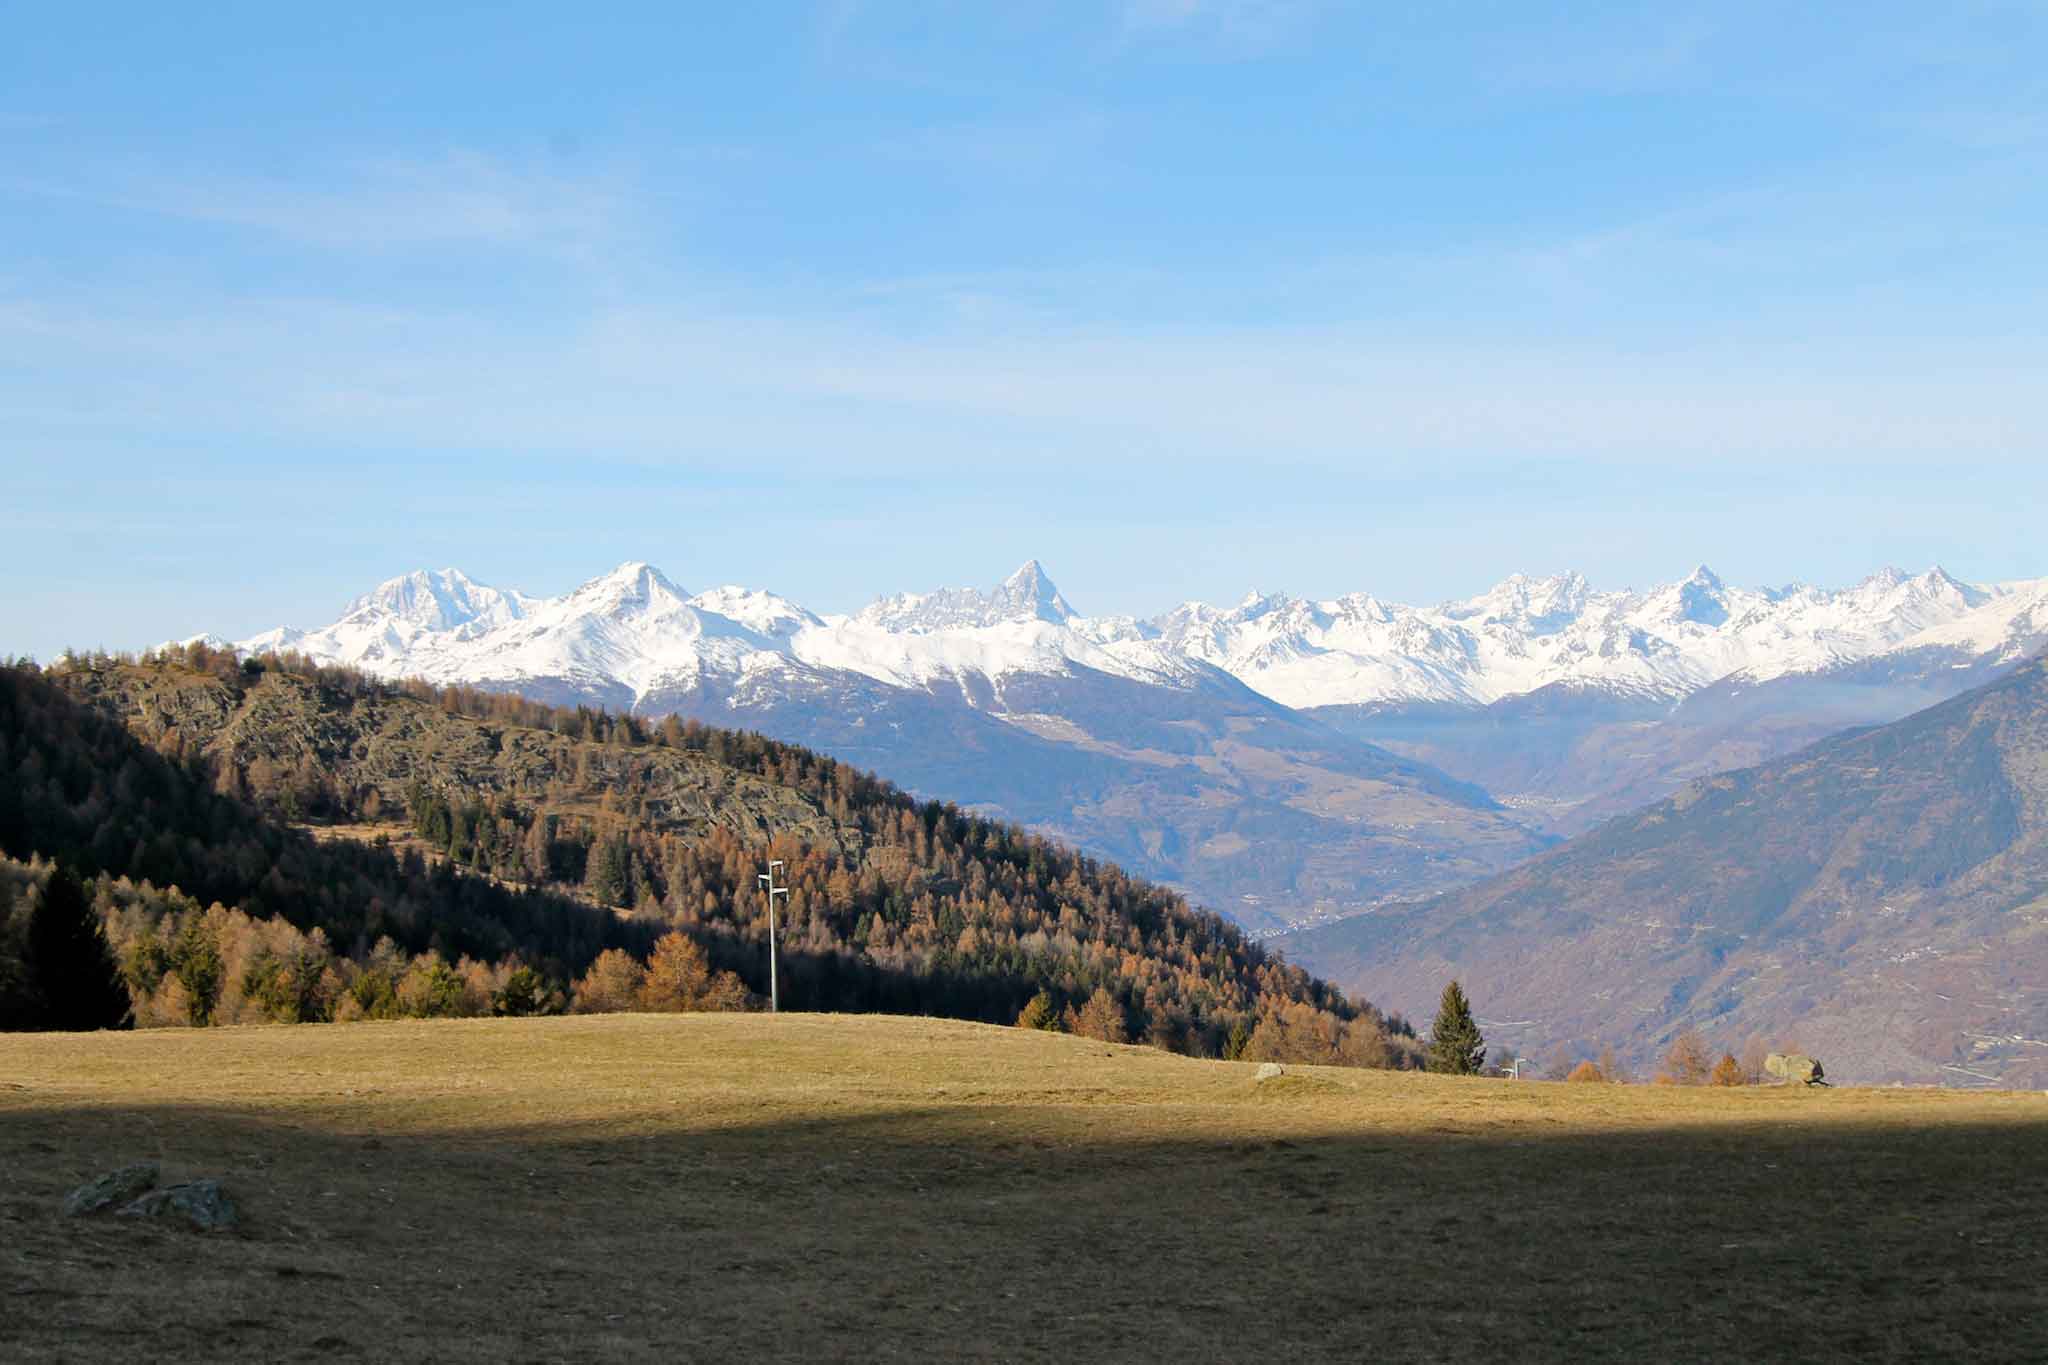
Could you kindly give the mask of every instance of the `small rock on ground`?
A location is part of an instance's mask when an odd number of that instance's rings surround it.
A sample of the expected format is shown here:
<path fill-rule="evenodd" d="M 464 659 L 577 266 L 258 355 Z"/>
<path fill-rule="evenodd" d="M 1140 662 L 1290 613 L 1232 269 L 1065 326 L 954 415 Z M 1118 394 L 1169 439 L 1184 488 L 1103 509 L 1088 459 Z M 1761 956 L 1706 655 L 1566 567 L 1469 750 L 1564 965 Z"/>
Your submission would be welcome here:
<path fill-rule="evenodd" d="M 201 1179 L 152 1191 L 118 1211 L 118 1217 L 152 1217 L 181 1219 L 199 1231 L 226 1231 L 239 1224 L 238 1208 L 217 1179 Z"/>
<path fill-rule="evenodd" d="M 1255 1080 L 1261 1082 L 1282 1077 L 1286 1074 L 1286 1068 L 1281 1064 L 1273 1062 L 1268 1062 L 1261 1065 L 1255 1075 Z"/>
<path fill-rule="evenodd" d="M 65 1200 L 64 1211 L 68 1216 L 87 1216 L 98 1213 L 117 1204 L 128 1204 L 156 1185 L 160 1170 L 154 1162 L 139 1162 L 105 1173 L 72 1191 Z"/>

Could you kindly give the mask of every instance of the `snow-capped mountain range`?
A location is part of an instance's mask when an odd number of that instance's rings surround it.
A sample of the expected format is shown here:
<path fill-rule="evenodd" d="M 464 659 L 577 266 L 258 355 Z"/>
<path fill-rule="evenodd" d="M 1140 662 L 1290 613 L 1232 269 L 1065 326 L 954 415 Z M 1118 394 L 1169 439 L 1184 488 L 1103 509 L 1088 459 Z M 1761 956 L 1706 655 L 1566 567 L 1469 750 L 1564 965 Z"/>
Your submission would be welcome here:
<path fill-rule="evenodd" d="M 282 628 L 235 643 L 244 653 L 283 648 L 380 674 L 588 695 L 631 706 L 713 684 L 739 704 L 785 682 L 838 671 L 904 689 L 982 678 L 966 695 L 1000 702 L 1006 680 L 1020 674 L 1070 674 L 1076 667 L 1165 688 L 1196 689 L 1223 673 L 1291 709 L 1435 702 L 1480 706 L 1562 683 L 1674 700 L 1731 676 L 1759 682 L 1931 647 L 1971 659 L 2017 660 L 2048 641 L 2048 581 L 1966 584 L 1938 568 L 1913 576 L 1888 568 L 1849 588 L 1732 589 L 1707 569 L 1647 592 L 1595 590 L 1577 573 L 1537 579 L 1516 575 L 1480 596 L 1426 608 L 1394 604 L 1363 593 L 1322 601 L 1255 593 L 1228 610 L 1192 601 L 1152 619 L 1080 617 L 1033 560 L 992 591 L 960 589 L 887 597 L 852 615 L 822 616 L 771 592 L 728 586 L 691 594 L 645 563 L 630 561 L 560 597 L 541 598 L 479 584 L 455 569 L 405 574 L 354 600 L 336 623 L 311 630 Z"/>
<path fill-rule="evenodd" d="M 2048 582 L 1989 584 L 1885 570 L 1846 590 L 1730 588 L 1705 569 L 1650 592 L 1595 591 L 1580 575 L 1511 579 L 1473 599 L 1415 608 L 1360 594 L 1324 601 L 1254 593 L 1230 609 L 1192 602 L 1150 619 L 1081 616 L 1034 561 L 988 592 L 965 588 L 887 597 L 854 614 L 822 615 L 769 591 L 731 586 L 690 593 L 644 562 L 629 562 L 558 597 L 539 597 L 480 584 L 453 569 L 402 575 L 350 603 L 339 620 L 312 630 L 281 628 L 234 644 L 246 654 L 288 650 L 373 672 L 755 729 L 874 770 L 921 795 L 941 797 L 1048 832 L 1264 928 L 1346 913 L 1471 882 L 1702 774 L 1762 761 L 1848 726 L 1886 722 L 1964 689 L 2048 643 Z"/>
<path fill-rule="evenodd" d="M 1196 687 L 1220 671 L 1150 633 L 1098 629 L 1077 617 L 1034 560 L 989 593 L 963 588 L 885 598 L 856 614 L 823 617 L 771 592 L 728 585 L 692 595 L 647 563 L 633 560 L 554 599 L 483 586 L 455 569 L 407 573 L 354 600 L 338 622 L 311 631 L 283 627 L 234 644 L 244 654 L 283 649 L 381 674 L 559 694 L 568 690 L 630 706 L 715 685 L 742 704 L 786 680 L 814 681 L 819 671 L 854 674 L 894 687 L 919 688 L 972 675 L 1000 684 L 1016 674 L 1063 674 L 1080 667 L 1139 682 L 1177 688 Z"/>
<path fill-rule="evenodd" d="M 1759 682 L 1938 643 L 1982 654 L 2008 650 L 2015 659 L 2048 630 L 2048 580 L 1987 586 L 1962 583 L 1938 568 L 1914 577 L 1889 568 L 1849 588 L 1832 591 L 1797 585 L 1779 590 L 1732 589 L 1703 566 L 1684 579 L 1647 592 L 1596 591 L 1577 573 L 1534 580 L 1518 575 L 1477 597 L 1425 609 L 1389 604 L 1362 593 L 1324 602 L 1254 594 L 1229 611 L 1192 603 L 1151 624 L 1181 653 L 1215 663 L 1271 698 L 1297 708 L 1419 701 L 1485 704 L 1559 683 L 1678 697 L 1735 674 Z"/>

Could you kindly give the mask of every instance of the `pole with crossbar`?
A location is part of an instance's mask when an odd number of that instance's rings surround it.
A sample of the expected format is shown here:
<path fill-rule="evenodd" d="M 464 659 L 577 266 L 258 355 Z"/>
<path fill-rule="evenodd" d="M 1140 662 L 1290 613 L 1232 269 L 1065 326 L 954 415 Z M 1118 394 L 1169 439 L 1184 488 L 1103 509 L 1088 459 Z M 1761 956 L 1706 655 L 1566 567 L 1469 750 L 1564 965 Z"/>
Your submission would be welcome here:
<path fill-rule="evenodd" d="M 758 876 L 757 880 L 764 886 L 768 904 L 770 952 L 771 1013 L 779 1013 L 779 992 L 777 976 L 777 960 L 775 898 L 781 896 L 786 898 L 789 894 L 789 886 L 776 887 L 776 873 L 785 866 L 783 860 L 771 860 L 768 865 L 769 872 Z"/>

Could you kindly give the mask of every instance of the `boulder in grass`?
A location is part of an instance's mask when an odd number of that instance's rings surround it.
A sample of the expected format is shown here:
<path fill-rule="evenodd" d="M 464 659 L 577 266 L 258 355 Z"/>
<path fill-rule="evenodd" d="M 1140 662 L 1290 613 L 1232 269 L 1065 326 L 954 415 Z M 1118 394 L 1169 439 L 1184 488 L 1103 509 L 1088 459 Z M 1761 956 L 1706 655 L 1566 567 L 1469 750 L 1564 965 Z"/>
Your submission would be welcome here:
<path fill-rule="evenodd" d="M 1814 1085 L 1825 1085 L 1824 1070 L 1818 1060 L 1803 1054 L 1773 1054 L 1768 1055 L 1765 1062 L 1765 1069 L 1769 1074 L 1786 1082 Z"/>
<path fill-rule="evenodd" d="M 1255 1081 L 1262 1082 L 1280 1078 L 1286 1076 L 1286 1069 L 1284 1065 L 1274 1062 L 1266 1062 L 1261 1065 L 1255 1075 Z"/>
<path fill-rule="evenodd" d="M 240 1222 L 238 1209 L 219 1181 L 208 1178 L 153 1190 L 118 1211 L 118 1217 L 153 1217 L 181 1221 L 200 1231 L 215 1232 L 233 1229 Z"/>
<path fill-rule="evenodd" d="M 94 1215 L 114 1206 L 130 1204 L 156 1185 L 160 1168 L 152 1162 L 139 1162 L 105 1173 L 72 1191 L 65 1200 L 64 1211 L 66 1215 L 76 1217 Z"/>

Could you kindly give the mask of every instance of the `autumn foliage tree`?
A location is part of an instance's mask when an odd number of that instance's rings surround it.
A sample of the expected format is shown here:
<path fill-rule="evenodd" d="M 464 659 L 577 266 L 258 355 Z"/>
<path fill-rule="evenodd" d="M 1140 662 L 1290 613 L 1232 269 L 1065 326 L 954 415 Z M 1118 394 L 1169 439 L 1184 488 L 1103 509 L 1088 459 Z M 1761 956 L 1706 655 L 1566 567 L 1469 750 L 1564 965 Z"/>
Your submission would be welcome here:
<path fill-rule="evenodd" d="M 1064 1028 L 1059 1010 L 1049 992 L 1042 990 L 1032 996 L 1020 1012 L 1015 1027 L 1035 1030 L 1058 1032 Z"/>
<path fill-rule="evenodd" d="M 1129 1041 L 1123 1009 L 1106 988 L 1098 988 L 1078 1012 L 1071 1011 L 1066 1023 L 1067 1031 L 1079 1036 L 1103 1042 L 1120 1044 Z"/>
<path fill-rule="evenodd" d="M 1669 1083 L 1688 1086 L 1708 1085 L 1713 1069 L 1712 1055 L 1704 1039 L 1697 1030 L 1688 1029 L 1674 1040 L 1663 1059 L 1663 1072 L 1658 1079 Z"/>
<path fill-rule="evenodd" d="M 573 989 L 573 1009 L 579 1013 L 619 1013 L 638 1008 L 641 989 L 647 975 L 646 967 L 630 954 L 613 948 L 600 954 L 583 977 L 575 981 Z"/>
<path fill-rule="evenodd" d="M 634 999 L 639 1009 L 652 1012 L 720 1011 L 746 1009 L 749 994 L 733 972 L 713 972 L 702 946 L 680 933 L 671 932 L 658 939 Z"/>

